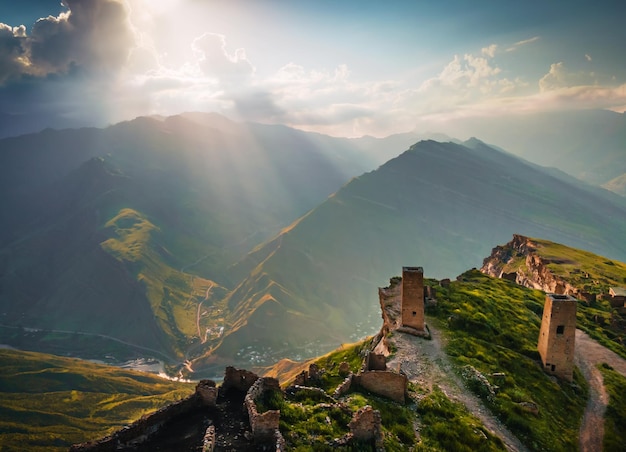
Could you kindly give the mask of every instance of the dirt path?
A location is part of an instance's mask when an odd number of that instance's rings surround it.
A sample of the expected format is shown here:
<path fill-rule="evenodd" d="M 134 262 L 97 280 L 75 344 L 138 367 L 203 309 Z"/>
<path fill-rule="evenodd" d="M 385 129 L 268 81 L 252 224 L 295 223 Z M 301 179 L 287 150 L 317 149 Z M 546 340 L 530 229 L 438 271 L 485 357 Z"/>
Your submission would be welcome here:
<path fill-rule="evenodd" d="M 604 388 L 602 375 L 596 366 L 602 363 L 607 363 L 620 373 L 626 377 L 626 360 L 598 343 L 581 330 L 576 330 L 575 362 L 590 385 L 590 394 L 581 425 L 579 440 L 580 452 L 591 452 L 602 450 L 602 444 L 604 433 L 604 415 L 608 402 L 608 396 Z"/>
<path fill-rule="evenodd" d="M 400 369 L 408 376 L 409 380 L 421 386 L 431 388 L 436 384 L 451 399 L 464 404 L 470 412 L 480 419 L 485 427 L 504 442 L 508 450 L 523 452 L 528 450 L 483 404 L 481 400 L 465 387 L 462 381 L 453 370 L 453 366 L 443 349 L 443 338 L 439 330 L 429 324 L 432 340 L 427 340 L 396 331 L 392 339 L 397 347 L 397 351 L 388 364 L 389 369 Z"/>

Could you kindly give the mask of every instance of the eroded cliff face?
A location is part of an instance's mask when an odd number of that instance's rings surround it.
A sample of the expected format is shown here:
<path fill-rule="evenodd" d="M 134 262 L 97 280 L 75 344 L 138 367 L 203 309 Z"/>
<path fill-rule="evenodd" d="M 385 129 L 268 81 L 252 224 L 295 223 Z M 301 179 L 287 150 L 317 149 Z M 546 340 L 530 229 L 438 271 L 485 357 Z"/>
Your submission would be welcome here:
<path fill-rule="evenodd" d="M 512 240 L 504 245 L 493 248 L 491 255 L 484 260 L 480 271 L 491 276 L 511 280 L 523 286 L 551 293 L 571 295 L 578 298 L 580 290 L 552 272 L 548 266 L 551 262 L 541 257 L 536 251 L 536 246 L 529 237 L 514 235 Z"/>

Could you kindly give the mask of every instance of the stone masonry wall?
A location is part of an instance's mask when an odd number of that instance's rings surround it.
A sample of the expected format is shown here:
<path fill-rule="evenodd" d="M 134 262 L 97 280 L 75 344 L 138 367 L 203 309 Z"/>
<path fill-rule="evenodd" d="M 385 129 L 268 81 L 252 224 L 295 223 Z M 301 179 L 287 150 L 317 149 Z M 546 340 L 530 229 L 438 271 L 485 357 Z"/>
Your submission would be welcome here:
<path fill-rule="evenodd" d="M 352 382 L 375 394 L 381 395 L 397 402 L 401 403 L 405 403 L 405 395 L 407 388 L 408 381 L 405 375 L 389 371 L 367 371 L 353 376 Z"/>
<path fill-rule="evenodd" d="M 376 450 L 381 450 L 383 445 L 382 425 L 380 412 L 367 405 L 357 411 L 349 424 L 350 432 L 353 438 L 359 441 L 374 441 Z"/>
<path fill-rule="evenodd" d="M 222 389 L 225 390 L 233 388 L 237 390 L 245 392 L 249 390 L 259 377 L 255 373 L 242 369 L 237 369 L 231 366 L 225 368 L 224 380 L 222 385 Z"/>
<path fill-rule="evenodd" d="M 118 431 L 111 435 L 94 442 L 90 442 L 72 445 L 70 449 L 71 452 L 105 452 L 117 450 L 119 444 L 124 444 L 135 441 L 139 438 L 146 438 L 155 433 L 160 429 L 165 422 L 183 415 L 201 406 L 215 406 L 215 402 L 217 397 L 217 391 L 215 387 L 215 382 L 208 380 L 201 380 L 196 387 L 196 392 L 190 396 L 178 402 L 173 403 L 149 415 L 144 416 L 130 425 Z"/>
<path fill-rule="evenodd" d="M 252 431 L 253 440 L 258 441 L 265 441 L 274 438 L 279 427 L 280 414 L 280 410 L 270 410 L 260 414 L 257 409 L 256 400 L 262 396 L 265 391 L 275 390 L 280 392 L 280 386 L 277 379 L 268 377 L 258 378 L 248 391 L 245 398 L 244 403 L 247 410 Z"/>

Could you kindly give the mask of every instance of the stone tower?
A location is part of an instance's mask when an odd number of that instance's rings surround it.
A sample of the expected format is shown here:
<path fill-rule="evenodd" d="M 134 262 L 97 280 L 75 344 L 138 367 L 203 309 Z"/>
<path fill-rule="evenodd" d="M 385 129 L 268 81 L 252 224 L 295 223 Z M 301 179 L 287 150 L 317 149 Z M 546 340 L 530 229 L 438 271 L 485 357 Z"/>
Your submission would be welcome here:
<path fill-rule="evenodd" d="M 402 312 L 402 327 L 410 327 L 423 332 L 425 328 L 424 313 L 424 296 L 423 271 L 423 267 L 403 267 L 402 272 L 401 300 Z"/>
<path fill-rule="evenodd" d="M 576 319 L 577 300 L 569 295 L 546 294 L 546 298 L 538 342 L 538 350 L 540 354 L 545 372 L 569 381 L 573 380 Z"/>

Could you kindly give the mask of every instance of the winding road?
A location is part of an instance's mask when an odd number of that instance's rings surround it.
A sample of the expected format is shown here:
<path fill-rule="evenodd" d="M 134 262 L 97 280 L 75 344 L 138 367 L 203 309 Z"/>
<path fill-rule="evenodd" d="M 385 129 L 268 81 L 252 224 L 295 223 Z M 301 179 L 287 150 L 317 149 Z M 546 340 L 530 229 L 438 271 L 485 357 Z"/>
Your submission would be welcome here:
<path fill-rule="evenodd" d="M 199 304 L 197 310 L 196 323 L 198 336 L 201 340 L 201 344 L 205 343 L 207 339 L 207 335 L 206 332 L 203 339 L 201 331 L 200 326 L 201 309 L 203 302 L 208 300 L 210 293 L 210 292 L 214 285 L 212 282 L 209 287 L 206 290 L 205 296 L 203 300 L 201 300 Z"/>

